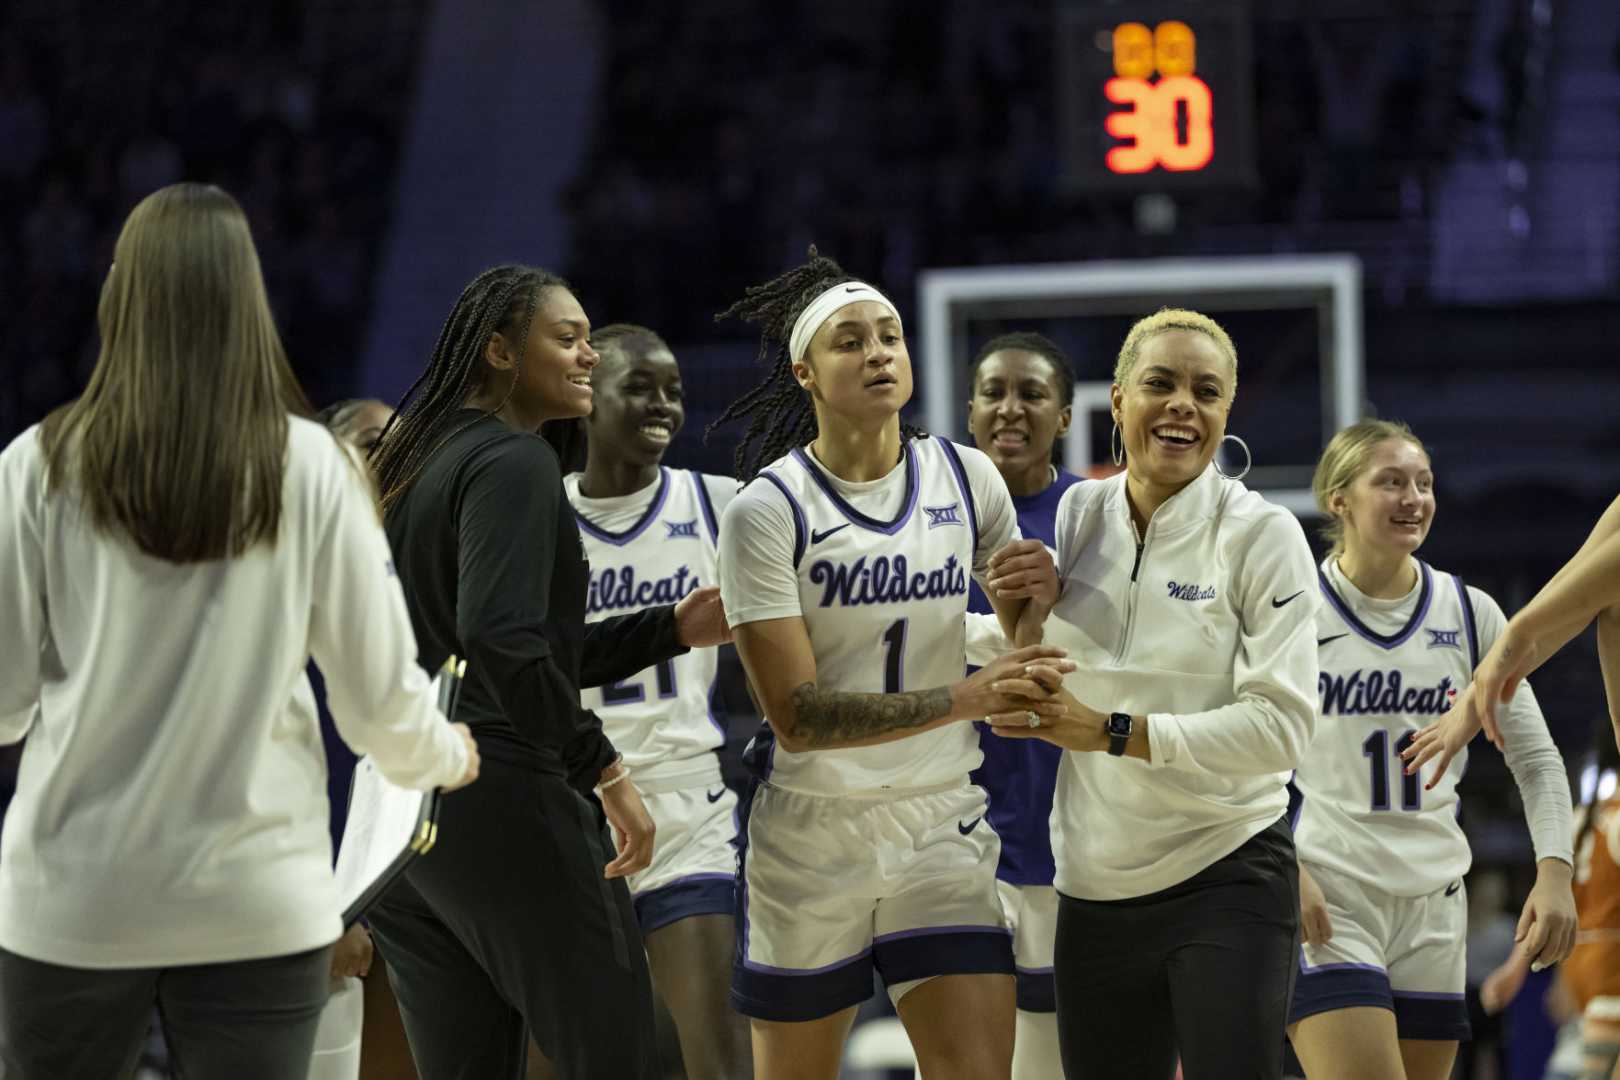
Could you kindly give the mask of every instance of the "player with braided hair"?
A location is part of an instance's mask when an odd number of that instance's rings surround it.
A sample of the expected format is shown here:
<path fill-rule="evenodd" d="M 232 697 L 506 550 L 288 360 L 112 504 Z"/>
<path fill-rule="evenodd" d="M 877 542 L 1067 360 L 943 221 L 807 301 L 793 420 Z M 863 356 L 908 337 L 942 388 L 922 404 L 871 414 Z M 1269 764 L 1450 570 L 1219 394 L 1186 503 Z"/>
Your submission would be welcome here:
<path fill-rule="evenodd" d="M 655 988 L 674 1019 L 687 1076 L 707 1080 L 740 1080 L 751 1075 L 748 1023 L 731 1008 L 727 996 L 734 943 L 733 927 L 737 796 L 722 781 L 720 758 L 726 731 L 712 709 L 719 658 L 717 649 L 697 649 L 612 685 L 584 691 L 584 704 L 596 712 L 634 774 L 657 828 L 658 844 L 651 866 L 627 880 L 647 951 Z M 731 478 L 665 467 L 664 456 L 684 426 L 687 405 L 675 354 L 657 333 L 644 327 L 618 323 L 592 333 L 601 362 L 593 374 L 594 408 L 585 423 L 589 450 L 582 470 L 565 476 L 565 487 L 578 519 L 591 568 L 586 618 L 594 622 L 677 599 L 717 580 L 718 515 L 737 491 Z"/>
<path fill-rule="evenodd" d="M 721 587 L 743 665 L 767 720 L 746 755 L 755 776 L 744 819 L 732 1001 L 750 1019 L 756 1071 L 764 1077 L 834 1077 L 856 1008 L 870 993 L 874 970 L 883 977 L 927 1077 L 1008 1077 L 1012 1052 L 1014 1003 L 1010 936 L 995 885 L 1000 840 L 985 819 L 986 795 L 967 776 L 983 759 L 971 720 L 1014 707 L 1002 684 L 1036 667 L 1054 683 L 1067 668 L 1061 650 L 1039 645 L 1038 626 L 1056 598 L 1055 567 L 1039 541 L 1020 541 L 1007 485 L 985 455 L 903 426 L 899 414 L 913 390 L 910 363 L 896 305 L 812 249 L 808 263 L 760 286 L 724 314 L 760 324 L 767 377 L 725 411 L 721 420 L 749 419 L 735 463 L 746 485 L 724 512 L 720 532 Z M 1006 636 L 1023 647 L 964 679 L 964 623 L 970 574 L 985 584 Z"/>
<path fill-rule="evenodd" d="M 373 452 L 389 536 L 424 666 L 432 670 L 454 653 L 469 663 L 458 715 L 468 722 L 489 768 L 483 797 L 447 799 L 440 815 L 438 842 L 370 912 L 371 925 L 395 988 L 418 1069 L 425 1076 L 523 1077 L 529 1029 L 562 1078 L 655 1076 L 651 982 L 623 877 L 649 865 L 654 826 L 624 765 L 594 714 L 580 706 L 580 687 L 622 679 L 695 646 L 717 645 L 726 636 L 715 589 L 586 628 L 587 568 L 555 449 L 537 434 L 545 423 L 585 416 L 593 406 L 591 324 L 564 281 L 536 268 L 500 265 L 469 283 L 445 323 L 430 361 Z M 616 855 L 603 816 L 620 841 Z"/>

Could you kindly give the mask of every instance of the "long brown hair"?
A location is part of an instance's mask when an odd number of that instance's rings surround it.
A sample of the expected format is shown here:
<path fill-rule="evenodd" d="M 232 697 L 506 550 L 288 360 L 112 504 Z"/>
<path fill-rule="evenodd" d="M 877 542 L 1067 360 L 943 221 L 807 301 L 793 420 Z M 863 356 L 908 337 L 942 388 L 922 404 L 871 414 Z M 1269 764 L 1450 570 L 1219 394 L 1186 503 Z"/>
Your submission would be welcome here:
<path fill-rule="evenodd" d="M 46 417 L 40 432 L 50 489 L 74 491 L 99 529 L 125 532 L 144 553 L 181 565 L 239 555 L 262 541 L 274 545 L 279 530 L 289 414 L 307 416 L 310 406 L 292 374 L 271 314 L 248 222 L 236 201 L 218 187 L 184 182 L 155 191 L 133 209 L 120 234 L 97 310 L 102 347 L 84 394 Z"/>

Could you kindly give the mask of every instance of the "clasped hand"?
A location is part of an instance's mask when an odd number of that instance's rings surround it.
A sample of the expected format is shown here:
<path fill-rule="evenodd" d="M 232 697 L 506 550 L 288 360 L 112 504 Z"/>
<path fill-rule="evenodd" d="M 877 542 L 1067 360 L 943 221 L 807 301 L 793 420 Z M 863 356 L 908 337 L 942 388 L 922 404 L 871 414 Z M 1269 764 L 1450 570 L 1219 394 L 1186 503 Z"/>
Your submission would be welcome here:
<path fill-rule="evenodd" d="M 1044 663 L 1029 664 L 1000 676 L 991 684 L 991 688 L 1011 701 L 1010 708 L 987 715 L 986 719 L 997 736 L 1011 738 L 1038 738 L 1068 750 L 1087 752 L 1107 750 L 1108 742 L 1104 715 L 1080 702 L 1062 686 L 1062 674 L 1075 670 L 1075 664 L 1067 662 L 1063 673 Z"/>

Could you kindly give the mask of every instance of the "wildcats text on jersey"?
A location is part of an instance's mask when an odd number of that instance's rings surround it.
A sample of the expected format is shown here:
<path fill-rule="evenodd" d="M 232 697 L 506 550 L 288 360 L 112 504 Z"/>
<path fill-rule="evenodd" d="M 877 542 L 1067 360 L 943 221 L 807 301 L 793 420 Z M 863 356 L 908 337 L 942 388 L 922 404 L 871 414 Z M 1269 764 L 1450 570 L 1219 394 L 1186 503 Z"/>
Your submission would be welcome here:
<path fill-rule="evenodd" d="M 905 555 L 877 556 L 869 564 L 866 555 L 848 563 L 819 558 L 810 566 L 809 575 L 811 583 L 823 586 L 820 607 L 897 603 L 967 595 L 969 575 L 954 554 L 947 557 L 942 566 L 931 571 L 911 572 Z"/>
<path fill-rule="evenodd" d="M 658 578 L 638 579 L 635 567 L 627 566 L 606 569 L 590 577 L 587 604 L 587 616 L 624 609 L 639 610 L 650 606 L 676 603 L 701 586 L 700 578 L 683 564 L 672 574 Z"/>
<path fill-rule="evenodd" d="M 1450 676 L 1444 676 L 1436 684 L 1420 688 L 1405 685 L 1401 671 L 1392 669 L 1387 671 L 1359 669 L 1346 675 L 1334 675 L 1324 670 L 1319 677 L 1322 715 L 1347 715 L 1396 714 L 1439 715 L 1448 710 L 1455 701 L 1457 693 Z"/>

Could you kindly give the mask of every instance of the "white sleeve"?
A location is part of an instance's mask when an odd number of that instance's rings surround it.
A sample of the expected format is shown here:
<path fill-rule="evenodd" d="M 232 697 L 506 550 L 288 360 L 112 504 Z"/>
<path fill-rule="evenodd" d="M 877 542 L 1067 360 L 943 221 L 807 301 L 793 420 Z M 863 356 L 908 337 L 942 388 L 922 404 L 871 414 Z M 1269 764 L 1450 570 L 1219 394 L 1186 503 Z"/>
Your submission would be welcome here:
<path fill-rule="evenodd" d="M 785 495 L 768 480 L 758 477 L 731 501 L 722 516 L 718 557 L 721 593 L 729 626 L 735 627 L 748 623 L 802 615 L 796 558 L 804 543 L 803 525 Z"/>
<path fill-rule="evenodd" d="M 1243 538 L 1235 554 L 1233 593 L 1240 603 L 1240 638 L 1233 669 L 1234 703 L 1211 710 L 1185 715 L 1149 714 L 1148 729 L 1152 764 L 1180 770 L 1238 776 L 1292 771 L 1314 734 L 1319 673 L 1315 618 L 1319 595 L 1316 565 L 1300 524 L 1292 514 L 1279 510 L 1265 515 Z"/>
<path fill-rule="evenodd" d="M 1497 710 L 1505 746 L 1504 758 L 1520 792 L 1536 858 L 1558 858 L 1573 866 L 1573 807 L 1564 761 L 1551 737 L 1529 681 L 1524 680 L 1505 709 Z M 1493 597 L 1469 585 L 1468 592 L 1473 604 L 1481 657 L 1486 654 L 1506 627 L 1507 619 Z"/>
<path fill-rule="evenodd" d="M 41 686 L 41 657 L 47 634 L 42 523 L 40 519 L 44 494 L 44 463 L 35 428 L 28 429 L 0 454 L 0 626 L 7 627 L 6 646 L 0 649 L 0 746 L 22 740 L 36 712 Z"/>
<path fill-rule="evenodd" d="M 739 492 L 739 484 L 731 477 L 708 474 L 698 474 L 708 494 L 717 516 L 723 515 L 726 508 L 735 498 Z"/>
<path fill-rule="evenodd" d="M 344 461 L 335 454 L 327 468 L 342 475 L 322 475 L 322 497 L 309 500 L 327 517 L 315 558 L 309 649 L 325 680 L 330 708 L 338 733 L 357 754 L 369 754 L 387 779 L 406 788 L 427 789 L 457 781 L 466 772 L 468 751 L 437 707 L 429 676 L 417 663 L 418 648 L 378 511 L 357 460 Z"/>
<path fill-rule="evenodd" d="M 987 456 L 977 448 L 953 445 L 962 462 L 971 490 L 978 522 L 978 541 L 974 555 L 973 575 L 982 585 L 990 556 L 1008 543 L 1020 538 L 1016 511 L 1004 479 Z"/>
<path fill-rule="evenodd" d="M 984 667 L 1017 648 L 1006 638 L 996 615 L 970 612 L 965 615 L 965 640 L 967 664 L 977 667 Z"/>

